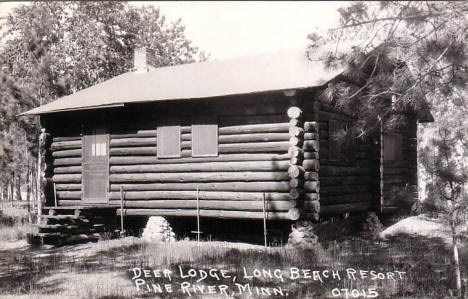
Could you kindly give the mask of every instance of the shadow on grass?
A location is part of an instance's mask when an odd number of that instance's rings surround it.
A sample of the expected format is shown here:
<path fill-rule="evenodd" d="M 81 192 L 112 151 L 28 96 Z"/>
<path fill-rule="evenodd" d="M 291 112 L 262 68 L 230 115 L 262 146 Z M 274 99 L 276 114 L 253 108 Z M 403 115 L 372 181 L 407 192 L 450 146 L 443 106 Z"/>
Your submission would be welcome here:
<path fill-rule="evenodd" d="M 340 241 L 330 240 L 322 242 L 323 252 L 329 257 L 326 259 L 316 252 L 284 248 L 270 248 L 266 250 L 260 247 L 248 248 L 234 248 L 208 243 L 183 242 L 155 244 L 132 241 L 116 241 L 43 249 L 24 248 L 17 250 L 0 251 L 0 294 L 29 294 L 34 291 L 38 291 L 42 294 L 60 294 L 66 284 L 66 275 L 56 275 L 60 273 L 117 273 L 132 285 L 132 268 L 137 267 L 145 269 L 169 269 L 177 273 L 180 266 L 184 272 L 191 268 L 208 271 L 212 268 L 228 270 L 231 274 L 240 278 L 244 276 L 244 266 L 249 274 L 255 269 L 279 269 L 287 274 L 290 267 L 320 271 L 329 269 L 343 271 L 347 268 L 387 272 L 395 270 L 405 272 L 404 279 L 396 282 L 388 280 L 376 281 L 352 281 L 353 288 L 377 287 L 380 298 L 445 298 L 452 286 L 451 252 L 445 248 L 441 239 L 400 234 L 385 241 L 380 241 L 361 235 L 342 237 Z M 349 287 L 351 281 L 343 279 L 338 281 L 329 279 L 318 280 L 302 279 L 291 281 L 286 278 L 282 285 L 288 293 L 288 298 L 323 298 L 329 295 L 331 289 Z M 279 285 L 277 279 L 266 279 L 264 277 L 247 280 L 254 287 L 275 287 Z M 468 249 L 464 246 L 460 251 L 460 257 L 464 278 L 468 270 Z M 206 284 L 234 283 L 228 279 L 219 280 L 210 277 L 201 283 Z M 126 298 L 115 294 L 106 294 L 104 290 L 101 298 Z M 174 275 L 173 285 L 178 285 L 183 280 Z M 166 297 L 171 298 L 183 297 L 179 292 Z M 138 297 L 154 297 L 154 294 L 145 294 Z M 42 279 L 51 275 L 51 279 Z"/>

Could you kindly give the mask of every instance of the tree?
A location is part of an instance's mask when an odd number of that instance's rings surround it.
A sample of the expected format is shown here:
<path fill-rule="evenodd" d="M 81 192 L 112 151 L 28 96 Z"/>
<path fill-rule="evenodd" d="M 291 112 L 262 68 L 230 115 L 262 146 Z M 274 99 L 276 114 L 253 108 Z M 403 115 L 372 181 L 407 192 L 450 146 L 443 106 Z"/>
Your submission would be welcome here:
<path fill-rule="evenodd" d="M 37 118 L 17 117 L 19 113 L 93 85 L 128 71 L 132 69 L 133 48 L 142 46 L 155 48 L 160 67 L 165 66 L 193 62 L 198 51 L 185 36 L 183 26 L 180 21 L 169 25 L 156 7 L 134 7 L 124 2 L 108 1 L 86 2 L 36 2 L 19 6 L 0 24 L 3 34 L 0 38 L 0 134 L 0 165 L 3 170 L 0 174 L 0 183 L 6 184 L 14 173 L 27 173 L 26 161 L 33 161 L 37 154 L 37 140 L 40 127 Z"/>
<path fill-rule="evenodd" d="M 344 67 L 343 80 L 331 82 L 321 97 L 348 111 L 355 111 L 359 120 L 341 135 L 352 134 L 361 138 L 369 137 L 378 130 L 381 123 L 386 129 L 396 127 L 406 122 L 406 116 L 412 111 L 419 115 L 426 114 L 430 107 L 436 117 L 435 128 L 437 133 L 423 153 L 421 160 L 435 180 L 430 184 L 437 189 L 436 193 L 445 202 L 452 231 L 453 249 L 458 295 L 461 296 L 461 285 L 457 251 L 456 216 L 466 205 L 466 196 L 468 140 L 466 116 L 468 104 L 466 91 L 468 80 L 468 63 L 467 54 L 468 23 L 466 16 L 468 6 L 466 2 L 413 2 L 387 1 L 378 3 L 355 2 L 339 10 L 340 15 L 339 26 L 322 35 L 313 32 L 309 37 L 311 42 L 308 52 L 311 56 L 317 46 L 326 43 L 334 45 L 323 58 L 326 65 L 333 67 L 340 65 Z M 356 45 L 349 50 L 341 50 L 344 43 L 352 39 Z"/>

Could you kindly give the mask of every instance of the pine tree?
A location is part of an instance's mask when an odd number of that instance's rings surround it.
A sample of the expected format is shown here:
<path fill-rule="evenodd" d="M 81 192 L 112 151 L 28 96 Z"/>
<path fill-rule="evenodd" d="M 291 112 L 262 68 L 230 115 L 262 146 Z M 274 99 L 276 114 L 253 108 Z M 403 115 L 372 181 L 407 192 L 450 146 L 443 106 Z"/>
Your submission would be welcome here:
<path fill-rule="evenodd" d="M 355 2 L 340 9 L 340 25 L 323 35 L 314 33 L 309 36 L 311 44 L 308 50 L 309 55 L 313 55 L 315 46 L 327 43 L 332 45 L 331 50 L 322 58 L 328 67 L 342 66 L 345 70 L 339 81 L 331 82 L 323 94 L 322 98 L 348 111 L 355 111 L 359 120 L 346 132 L 342 132 L 341 135 L 351 134 L 363 138 L 370 136 L 378 129 L 381 121 L 385 128 L 392 128 L 404 123 L 409 112 L 413 111 L 419 116 L 426 115 L 430 108 L 435 117 L 435 123 L 430 125 L 435 133 L 420 156 L 420 161 L 434 179 L 429 184 L 437 197 L 443 203 L 452 233 L 454 263 L 458 296 L 462 296 L 460 267 L 458 263 L 457 234 L 456 229 L 460 213 L 465 210 L 468 199 L 466 192 L 466 185 L 468 177 L 468 136 L 466 116 L 468 112 L 467 88 L 468 78 L 467 40 L 468 36 L 468 22 L 467 18 L 468 6 L 467 2 L 451 2 L 387 1 L 370 3 Z M 346 40 L 353 40 L 354 47 L 349 50 L 340 50 Z"/>

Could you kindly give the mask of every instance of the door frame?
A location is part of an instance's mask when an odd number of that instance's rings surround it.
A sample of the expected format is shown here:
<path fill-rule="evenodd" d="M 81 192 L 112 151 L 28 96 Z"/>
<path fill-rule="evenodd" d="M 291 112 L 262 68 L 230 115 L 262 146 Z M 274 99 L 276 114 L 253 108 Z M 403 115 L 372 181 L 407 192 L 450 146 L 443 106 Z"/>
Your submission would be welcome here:
<path fill-rule="evenodd" d="M 86 205 L 107 205 L 109 202 L 110 178 L 110 137 L 109 128 L 104 125 L 99 125 L 95 122 L 91 127 L 84 128 L 82 136 L 82 157 L 81 161 L 82 169 L 82 190 L 81 204 Z M 104 200 L 97 201 L 102 198 L 98 197 L 85 197 L 85 189 L 86 169 L 85 165 L 94 164 L 92 161 L 85 161 L 85 152 L 86 148 L 85 143 L 85 136 L 90 136 L 89 132 L 95 131 L 98 129 L 103 129 L 106 141 L 106 153 L 105 157 L 106 161 L 106 178 L 105 195 Z"/>

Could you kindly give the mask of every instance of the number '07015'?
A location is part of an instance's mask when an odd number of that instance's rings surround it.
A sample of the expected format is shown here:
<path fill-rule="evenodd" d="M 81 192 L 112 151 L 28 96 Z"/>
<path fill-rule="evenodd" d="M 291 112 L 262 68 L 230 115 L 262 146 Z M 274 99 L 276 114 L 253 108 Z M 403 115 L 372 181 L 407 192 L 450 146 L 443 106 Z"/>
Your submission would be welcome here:
<path fill-rule="evenodd" d="M 341 288 L 343 289 L 338 288 L 334 288 L 332 291 L 332 296 L 334 297 L 349 298 L 376 298 L 378 297 L 378 293 L 375 288 L 363 289 L 364 290 L 353 289 Z"/>

